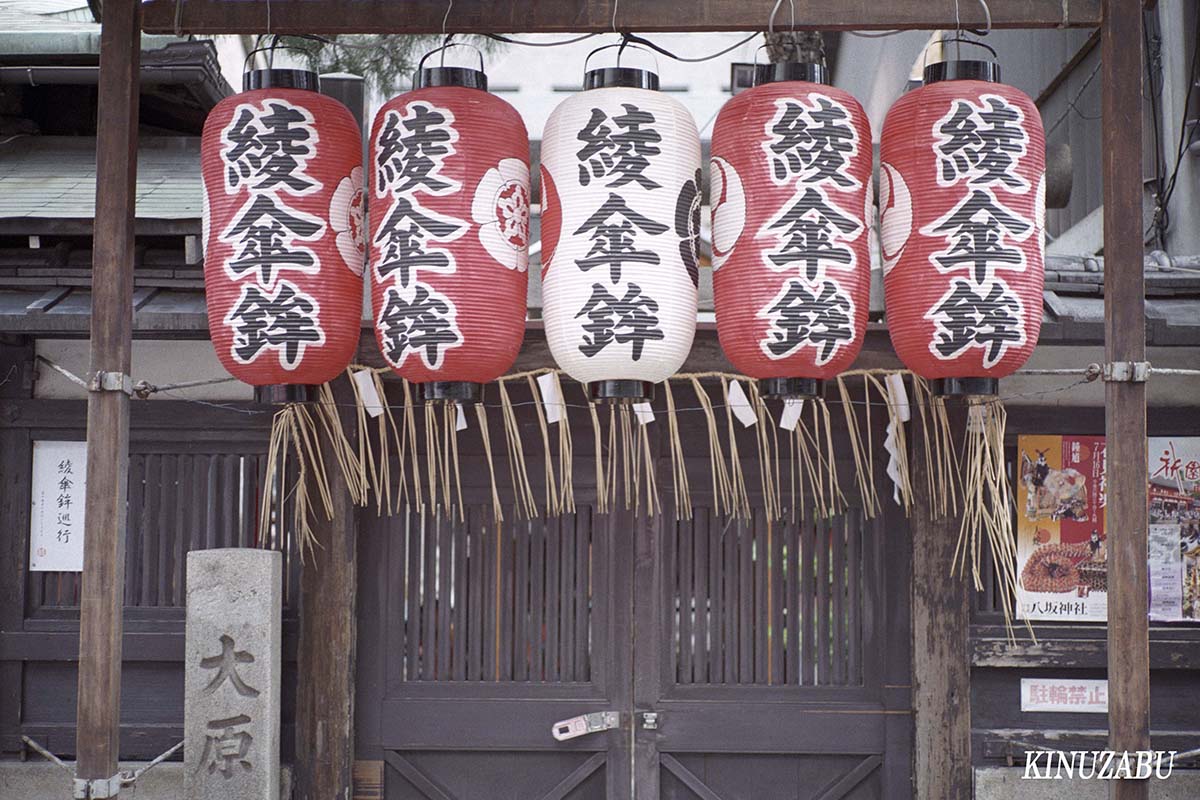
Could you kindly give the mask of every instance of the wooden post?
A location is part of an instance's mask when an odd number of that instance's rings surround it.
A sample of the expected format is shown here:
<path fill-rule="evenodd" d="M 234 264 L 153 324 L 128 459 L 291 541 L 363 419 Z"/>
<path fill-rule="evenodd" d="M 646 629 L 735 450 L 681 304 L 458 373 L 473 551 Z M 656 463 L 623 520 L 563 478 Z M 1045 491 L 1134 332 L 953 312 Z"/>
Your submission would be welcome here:
<path fill-rule="evenodd" d="M 916 456 L 916 444 L 922 434 L 920 421 L 914 419 L 912 437 L 914 457 L 910 459 L 915 500 L 910 522 L 912 541 L 912 696 L 914 720 L 913 763 L 914 797 L 944 800 L 970 800 L 972 795 L 969 632 L 970 598 L 967 578 L 950 574 L 960 523 L 958 516 L 936 517 L 928 491 L 925 458 Z"/>
<path fill-rule="evenodd" d="M 93 388 L 88 395 L 86 521 L 81 603 L 77 719 L 77 779 L 109 779 L 118 772 L 119 735 L 129 423 L 129 396 L 119 390 Z M 134 224 L 137 157 L 141 3 L 130 0 L 106 3 L 102 23 L 98 99 L 97 162 L 93 257 L 90 382 L 102 372 L 127 385 L 131 359 Z"/>
<path fill-rule="evenodd" d="M 1110 380 L 1106 385 L 1107 506 L 1106 525 L 1109 558 L 1108 615 L 1109 747 L 1116 751 L 1149 749 L 1149 660 L 1148 637 L 1146 383 Z M 1105 271 L 1104 276 L 1105 348 L 1108 363 L 1145 361 L 1145 301 L 1143 264 L 1142 95 L 1142 4 L 1125 0 L 1104 0 L 1101 34 L 1102 154 Z M 1118 781 L 1111 784 L 1111 797 L 1117 800 L 1146 800 L 1150 795 L 1148 781 Z"/>
<path fill-rule="evenodd" d="M 321 545 L 310 554 L 302 567 L 300 593 L 300 630 L 298 650 L 294 777 L 296 800 L 351 800 L 354 751 L 354 678 L 356 665 L 357 521 L 358 509 L 351 501 L 347 486 L 329 441 L 322 435 L 322 455 L 328 468 L 329 486 L 333 502 L 333 519 L 327 519 L 319 505 L 312 510 L 312 527 Z M 348 384 L 339 380 L 338 404 L 353 403 Z"/>
<path fill-rule="evenodd" d="M 296 800 L 351 800 L 354 753 L 354 705 L 357 638 L 356 615 L 357 577 L 357 508 L 351 501 L 345 480 L 329 442 L 322 437 L 322 456 L 326 465 L 333 504 L 332 520 L 326 519 L 320 507 L 313 506 L 313 528 L 320 545 L 302 567 L 301 584 L 294 778 Z M 361 124 L 363 113 L 363 82 L 360 77 L 347 75 L 321 79 L 321 92 L 337 99 L 348 107 Z M 352 405 L 354 400 L 349 382 L 337 379 L 334 394 L 339 405 Z M 353 440 L 354 423 L 344 426 Z"/>

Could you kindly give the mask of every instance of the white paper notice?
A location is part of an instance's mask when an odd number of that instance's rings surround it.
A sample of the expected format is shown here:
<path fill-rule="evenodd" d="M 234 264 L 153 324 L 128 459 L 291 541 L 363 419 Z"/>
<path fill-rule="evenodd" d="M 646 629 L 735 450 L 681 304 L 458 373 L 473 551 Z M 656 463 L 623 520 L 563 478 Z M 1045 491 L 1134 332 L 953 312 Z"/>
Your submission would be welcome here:
<path fill-rule="evenodd" d="M 1030 712 L 1108 713 L 1107 681 L 1102 679 L 1022 678 L 1021 683 L 1021 712 Z"/>
<path fill-rule="evenodd" d="M 633 404 L 633 410 L 640 424 L 645 425 L 654 421 L 655 417 L 650 403 L 646 402 Z"/>
<path fill-rule="evenodd" d="M 558 381 L 553 373 L 546 373 L 536 377 L 543 404 L 547 423 L 559 423 L 563 409 Z"/>
<path fill-rule="evenodd" d="M 375 384 L 373 370 L 363 369 L 354 373 L 353 377 L 367 414 L 373 418 L 382 415 L 385 409 Z"/>
<path fill-rule="evenodd" d="M 1183 616 L 1183 556 L 1180 546 L 1179 525 L 1150 524 L 1148 528 L 1148 575 L 1150 590 L 1150 617 L 1157 620 L 1180 620 Z"/>
<path fill-rule="evenodd" d="M 785 398 L 784 405 L 779 420 L 779 427 L 786 430 L 794 431 L 801 417 L 804 406 L 804 398 Z"/>
<path fill-rule="evenodd" d="M 32 464 L 32 496 L 30 549 L 30 571 L 82 572 L 83 567 L 86 460 L 86 443 L 79 441 L 34 441 Z"/>
<path fill-rule="evenodd" d="M 911 410 L 902 374 L 893 373 L 886 376 L 885 381 L 888 392 L 889 402 L 896 411 L 899 418 L 903 423 L 911 420 Z"/>
<path fill-rule="evenodd" d="M 460 431 L 465 430 L 468 426 L 466 416 L 462 404 L 456 402 L 456 431 Z"/>
<path fill-rule="evenodd" d="M 757 416 L 739 382 L 735 380 L 730 382 L 727 393 L 727 400 L 735 417 L 747 428 L 757 423 Z"/>

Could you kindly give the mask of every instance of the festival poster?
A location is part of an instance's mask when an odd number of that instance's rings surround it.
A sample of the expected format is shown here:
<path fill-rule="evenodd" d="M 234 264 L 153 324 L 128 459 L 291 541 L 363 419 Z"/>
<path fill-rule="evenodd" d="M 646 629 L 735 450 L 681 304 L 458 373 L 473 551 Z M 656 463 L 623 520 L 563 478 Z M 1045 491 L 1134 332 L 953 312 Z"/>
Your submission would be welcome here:
<path fill-rule="evenodd" d="M 1043 435 L 1018 437 L 1017 533 L 1018 539 L 1018 618 L 1049 621 L 1105 621 L 1107 612 L 1107 552 L 1104 522 L 1105 444 L 1102 436 L 1069 436 Z"/>
<path fill-rule="evenodd" d="M 1200 437 L 1151 437 L 1148 444 L 1149 508 L 1149 577 L 1151 596 L 1151 618 L 1164 621 L 1200 621 Z"/>
<path fill-rule="evenodd" d="M 1018 617 L 1046 621 L 1107 621 L 1107 549 L 1104 523 L 1105 449 L 1103 436 L 1019 436 L 1017 457 Z M 1155 437 L 1148 440 L 1148 539 L 1149 613 L 1154 621 L 1200 621 L 1200 437 Z"/>

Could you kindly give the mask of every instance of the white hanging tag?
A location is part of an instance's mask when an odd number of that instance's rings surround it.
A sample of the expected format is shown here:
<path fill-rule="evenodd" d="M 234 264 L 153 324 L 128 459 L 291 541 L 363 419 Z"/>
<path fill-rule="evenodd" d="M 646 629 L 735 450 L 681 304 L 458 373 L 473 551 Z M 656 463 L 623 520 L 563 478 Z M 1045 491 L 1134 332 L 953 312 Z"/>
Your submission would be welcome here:
<path fill-rule="evenodd" d="M 893 373 L 886 376 L 885 383 L 887 387 L 889 402 L 896 411 L 898 417 L 903 423 L 911 420 L 911 410 L 902 374 Z"/>
<path fill-rule="evenodd" d="M 655 417 L 650 403 L 646 402 L 642 402 L 633 404 L 633 410 L 640 424 L 645 425 L 654 421 Z"/>
<path fill-rule="evenodd" d="M 757 423 L 758 419 L 756 414 L 739 382 L 735 380 L 730 382 L 727 394 L 727 400 L 735 417 L 742 423 L 744 427 L 749 427 Z"/>
<path fill-rule="evenodd" d="M 466 416 L 463 407 L 461 403 L 456 402 L 456 431 L 460 431 L 465 430 L 468 426 Z"/>
<path fill-rule="evenodd" d="M 547 423 L 559 423 L 563 409 L 561 396 L 559 392 L 559 386 L 553 373 L 546 373 L 536 377 Z"/>
<path fill-rule="evenodd" d="M 804 406 L 804 398 L 785 398 L 784 405 L 779 420 L 779 427 L 789 431 L 794 431 L 801 417 Z"/>
<path fill-rule="evenodd" d="M 377 390 L 374 378 L 374 371 L 370 369 L 363 369 L 353 373 L 353 378 L 366 411 L 371 418 L 379 417 L 384 411 L 384 406 Z"/>

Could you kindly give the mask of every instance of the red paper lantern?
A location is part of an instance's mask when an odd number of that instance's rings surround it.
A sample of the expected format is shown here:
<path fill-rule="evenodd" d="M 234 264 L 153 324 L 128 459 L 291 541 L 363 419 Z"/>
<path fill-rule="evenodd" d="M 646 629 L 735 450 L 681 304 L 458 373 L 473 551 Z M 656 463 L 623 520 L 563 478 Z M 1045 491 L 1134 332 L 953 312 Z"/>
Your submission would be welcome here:
<path fill-rule="evenodd" d="M 201 160 L 204 195 L 203 231 L 206 291 L 210 336 L 222 365 L 237 378 L 251 385 L 323 383 L 336 377 L 351 362 L 357 345 L 361 317 L 364 219 L 360 127 L 349 110 L 335 99 L 318 94 L 316 73 L 293 70 L 258 70 L 246 74 L 246 91 L 223 100 L 210 112 L 203 130 Z"/>
<path fill-rule="evenodd" d="M 373 318 L 378 342 L 385 359 L 401 377 L 422 384 L 425 399 L 478 401 L 484 384 L 501 377 L 512 366 L 524 338 L 530 210 L 529 147 L 525 126 L 513 106 L 486 91 L 486 75 L 480 70 L 457 67 L 419 68 L 416 89 L 388 101 L 376 115 L 371 137 L 372 203 L 370 214 Z"/>
<path fill-rule="evenodd" d="M 1042 314 L 1045 166 L 1044 135 L 1037 107 L 1022 91 L 999 83 L 999 66 L 989 61 L 954 61 L 928 65 L 924 86 L 903 96 L 888 112 L 881 138 L 880 206 L 887 320 L 894 348 L 906 366 L 921 377 L 939 380 L 936 388 L 949 394 L 995 394 L 997 380 L 1021 367 L 1037 343 Z"/>
<path fill-rule="evenodd" d="M 714 299 L 719 338 L 726 355 L 737 369 L 760 380 L 764 393 L 776 396 L 820 395 L 820 381 L 847 369 L 861 350 L 869 305 L 872 144 L 869 122 L 859 103 L 847 93 L 824 84 L 825 70 L 817 64 L 781 63 L 764 68 L 768 81 L 737 95 L 723 107 L 714 125 L 710 171 Z"/>

